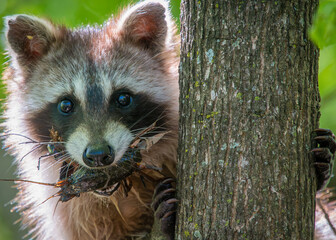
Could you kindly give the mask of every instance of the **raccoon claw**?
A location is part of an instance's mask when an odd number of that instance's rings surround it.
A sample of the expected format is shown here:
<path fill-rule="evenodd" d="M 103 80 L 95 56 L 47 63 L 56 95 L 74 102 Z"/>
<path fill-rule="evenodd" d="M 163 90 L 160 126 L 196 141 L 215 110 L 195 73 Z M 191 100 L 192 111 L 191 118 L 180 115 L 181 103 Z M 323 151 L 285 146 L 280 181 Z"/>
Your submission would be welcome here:
<path fill-rule="evenodd" d="M 155 218 L 160 222 L 161 228 L 162 233 L 170 240 L 174 240 L 175 227 L 176 217 L 176 213 L 178 201 L 175 197 L 175 190 L 171 184 L 176 180 L 169 178 L 158 184 L 155 190 L 153 197 L 153 201 L 151 206 L 155 214 Z"/>
<path fill-rule="evenodd" d="M 324 135 L 329 135 L 335 137 L 332 131 L 329 129 L 317 128 L 319 129 L 315 129 L 314 132 L 321 136 Z"/>
<path fill-rule="evenodd" d="M 333 164 L 334 160 L 334 156 L 336 149 L 336 145 L 335 136 L 330 129 L 317 129 L 313 132 L 315 132 L 317 136 L 314 139 L 318 146 L 311 151 L 314 159 L 314 165 L 316 170 L 317 180 L 317 190 L 322 189 L 328 182 L 332 174 Z"/>

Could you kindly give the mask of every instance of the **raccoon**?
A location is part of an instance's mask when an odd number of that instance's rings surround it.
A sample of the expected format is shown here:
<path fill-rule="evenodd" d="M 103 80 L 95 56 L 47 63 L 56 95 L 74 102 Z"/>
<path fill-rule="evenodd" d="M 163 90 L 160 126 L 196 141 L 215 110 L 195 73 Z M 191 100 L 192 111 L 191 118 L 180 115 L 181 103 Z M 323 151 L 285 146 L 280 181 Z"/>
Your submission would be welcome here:
<path fill-rule="evenodd" d="M 5 111 L 6 146 L 16 158 L 19 178 L 42 183 L 55 183 L 68 178 L 72 172 L 80 171 L 86 175 L 112 168 L 122 161 L 139 133 L 150 128 L 142 138 L 147 139 L 158 134 L 165 134 L 149 148 L 141 152 L 141 163 L 152 167 L 140 171 L 147 176 L 147 181 L 140 172 L 135 171 L 124 179 L 130 184 L 126 192 L 114 184 L 105 186 L 96 191 L 82 192 L 75 196 L 71 195 L 59 203 L 58 192 L 54 187 L 23 181 L 17 183 L 18 190 L 16 210 L 22 213 L 22 225 L 30 229 L 31 238 L 52 240 L 101 239 L 126 239 L 143 238 L 151 231 L 155 216 L 159 219 L 163 233 L 170 239 L 174 239 L 174 229 L 177 202 L 174 191 L 173 184 L 176 174 L 178 121 L 178 106 L 179 90 L 178 86 L 179 40 L 175 33 L 175 26 L 170 15 L 167 2 L 163 0 L 145 0 L 122 12 L 119 17 L 110 19 L 102 26 L 90 26 L 77 28 L 72 30 L 33 16 L 23 15 L 8 16 L 5 21 L 6 29 L 7 48 L 10 61 L 5 71 L 4 76 L 9 94 Z M 317 129 L 315 141 L 320 145 L 312 150 L 315 158 L 319 190 L 327 183 L 330 177 L 336 145 L 333 134 L 329 130 Z M 61 153 L 50 149 L 54 143 L 62 145 Z"/>
<path fill-rule="evenodd" d="M 154 126 L 143 138 L 165 132 L 164 136 L 148 149 L 141 152 L 141 163 L 154 167 L 142 170 L 152 181 L 144 180 L 139 172 L 135 172 L 126 178 L 131 185 L 126 197 L 121 187 L 110 196 L 111 186 L 107 186 L 99 191 L 83 193 L 66 202 L 59 202 L 58 197 L 53 197 L 58 190 L 50 186 L 19 181 L 15 209 L 22 214 L 22 225 L 27 227 L 32 238 L 49 240 L 56 239 L 125 239 L 142 238 L 152 229 L 154 212 L 151 206 L 156 185 L 163 177 L 169 179 L 159 186 L 172 186 L 172 180 L 176 175 L 176 163 L 178 120 L 178 104 L 179 90 L 178 86 L 179 40 L 175 33 L 175 25 L 170 14 L 167 0 L 146 0 L 124 10 L 119 17 L 110 19 L 101 26 L 88 26 L 71 29 L 34 16 L 24 15 L 16 15 L 5 18 L 7 49 L 10 61 L 4 73 L 4 77 L 9 94 L 6 104 L 4 127 L 6 131 L 5 145 L 16 158 L 18 178 L 44 183 L 55 183 L 68 176 L 64 172 L 64 164 L 73 164 L 84 172 L 91 169 L 105 169 L 119 164 L 137 134 L 150 126 Z M 51 131 L 56 132 L 64 149 L 62 156 L 56 160 L 50 151 Z M 156 201 L 156 210 L 163 200 L 161 196 Z M 168 189 L 172 197 L 174 191 Z"/>

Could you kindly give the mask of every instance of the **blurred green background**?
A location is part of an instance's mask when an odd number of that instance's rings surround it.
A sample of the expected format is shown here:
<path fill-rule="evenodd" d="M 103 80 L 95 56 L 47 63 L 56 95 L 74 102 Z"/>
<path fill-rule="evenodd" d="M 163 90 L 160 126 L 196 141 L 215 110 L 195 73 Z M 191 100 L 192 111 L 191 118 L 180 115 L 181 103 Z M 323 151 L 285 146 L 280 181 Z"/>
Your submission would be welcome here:
<path fill-rule="evenodd" d="M 129 4 L 138 1 L 120 0 L 0 0 L 0 17 L 2 18 L 7 15 L 22 13 L 46 17 L 56 22 L 72 27 L 94 23 L 101 24 L 113 14 L 117 14 L 122 9 Z M 318 11 L 315 18 L 314 25 L 311 30 L 311 38 L 321 48 L 320 55 L 319 83 L 322 99 L 321 108 L 322 116 L 320 120 L 320 127 L 329 128 L 336 132 L 336 38 L 336 1 L 322 0 Z M 11 207 L 9 203 L 15 194 L 15 189 L 11 189 L 12 183 L 0 182 L 0 240 L 18 240 L 23 238 L 25 231 L 19 231 L 19 224 L 13 225 L 14 222 L 19 219 L 18 215 L 10 212 Z M 0 152 L 1 157 L 0 166 L 0 178 L 14 178 L 13 173 L 15 169 L 9 156 L 4 156 L 4 152 Z M 178 21 L 180 0 L 171 0 L 172 11 L 176 20 Z M 3 85 L 0 85 L 0 97 L 2 100 L 5 96 Z M 2 67 L 5 60 L 5 55 L 0 55 L 0 63 Z M 4 53 L 3 36 L 0 44 L 0 51 Z M 3 24 L 1 23 L 0 28 L 3 33 Z M 336 185 L 336 181 L 331 183 Z"/>

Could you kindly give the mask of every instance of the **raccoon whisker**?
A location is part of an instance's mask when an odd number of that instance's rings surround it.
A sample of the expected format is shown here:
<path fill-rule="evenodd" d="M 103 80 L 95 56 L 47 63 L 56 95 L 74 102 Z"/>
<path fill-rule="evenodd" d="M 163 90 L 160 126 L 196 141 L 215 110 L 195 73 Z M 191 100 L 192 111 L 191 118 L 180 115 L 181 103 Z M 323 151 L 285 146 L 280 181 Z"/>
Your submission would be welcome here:
<path fill-rule="evenodd" d="M 66 174 L 65 175 L 67 179 L 69 171 L 69 170 L 71 166 L 71 164 L 75 161 L 71 159 L 70 163 L 68 163 Z"/>
<path fill-rule="evenodd" d="M 60 201 L 61 203 L 61 199 L 59 199 L 56 204 L 53 212 L 53 216 L 54 216 L 59 203 Z"/>
<path fill-rule="evenodd" d="M 66 150 L 62 150 L 62 151 L 51 153 L 48 152 L 47 154 L 40 156 L 40 158 L 54 157 L 56 155 L 61 155 L 60 158 L 57 159 L 56 161 L 57 161 L 63 157 L 63 156 L 67 154 L 67 151 Z"/>
<path fill-rule="evenodd" d="M 52 165 L 48 166 L 47 170 L 48 169 L 58 164 L 59 163 L 66 161 L 69 159 L 70 159 L 70 154 L 67 153 L 65 154 L 60 158 L 55 161 Z"/>
<path fill-rule="evenodd" d="M 150 126 L 143 128 L 139 128 L 135 130 L 131 131 L 132 133 L 137 132 L 135 138 L 136 138 L 149 132 L 153 130 L 151 129 L 162 129 L 161 125 L 159 128 L 158 126 L 157 128 L 156 123 L 163 118 L 164 114 L 164 112 L 159 115 L 159 116 Z M 137 124 L 140 121 L 144 118 L 149 114 L 153 112 L 157 107 L 155 108 L 147 114 L 145 115 L 141 118 L 135 123 L 129 128 L 131 128 Z M 138 133 L 137 131 L 138 129 Z"/>
<path fill-rule="evenodd" d="M 52 164 L 50 165 L 46 168 L 41 171 L 41 173 L 44 173 L 45 172 L 56 165 L 63 161 L 67 158 L 70 157 L 70 154 L 67 153 L 65 154 L 59 159 Z M 58 170 L 60 170 L 59 168 Z"/>
<path fill-rule="evenodd" d="M 168 131 L 157 129 L 159 130 L 153 131 L 153 130 L 145 133 L 149 134 L 159 134 L 167 132 Z M 139 138 L 144 139 L 150 138 L 151 137 L 147 137 L 139 136 Z"/>
<path fill-rule="evenodd" d="M 145 127 L 134 129 L 130 131 L 132 133 L 139 132 L 144 130 L 147 129 L 153 125 L 152 123 L 149 127 Z M 155 126 L 154 126 L 154 128 L 160 128 Z M 160 120 L 161 119 L 157 119 L 156 121 Z"/>
<path fill-rule="evenodd" d="M 57 159 L 57 162 L 64 161 L 68 158 L 70 158 L 70 153 L 66 152 L 63 156 L 60 157 L 62 158 Z"/>
<path fill-rule="evenodd" d="M 35 140 L 22 134 L 16 133 L 8 133 L 4 134 L 1 134 L 1 138 L 7 137 L 10 136 L 17 136 L 25 138 L 31 141 L 32 142 L 38 143 L 39 142 Z"/>
<path fill-rule="evenodd" d="M 139 144 L 135 142 L 140 138 L 138 137 L 140 137 L 145 134 L 151 131 L 155 126 L 156 122 L 155 122 L 148 127 L 143 130 L 135 135 L 135 136 L 131 142 L 129 146 L 129 147 L 133 148 L 137 146 L 135 145 Z"/>
<path fill-rule="evenodd" d="M 123 116 L 121 116 L 118 121 L 121 122 L 123 118 Z"/>
<path fill-rule="evenodd" d="M 116 167 L 120 169 L 127 170 L 127 168 L 119 165 L 116 165 Z M 133 164 L 131 163 L 125 163 L 129 165 L 126 166 L 129 166 Z"/>
<path fill-rule="evenodd" d="M 171 137 L 162 136 L 160 139 L 161 140 L 174 140 L 177 138 Z M 141 139 L 145 139 L 144 140 L 149 138 L 151 137 L 141 137 Z M 162 132 L 160 133 L 164 133 L 166 132 Z M 158 134 L 160 134 L 159 132 Z"/>
<path fill-rule="evenodd" d="M 35 135 L 43 139 L 46 139 L 46 141 L 50 141 L 50 135 L 43 135 L 37 134 L 39 135 Z"/>
<path fill-rule="evenodd" d="M 53 164 L 49 165 L 47 166 L 49 167 L 47 167 L 41 171 L 41 174 L 45 173 L 47 171 L 51 168 L 58 164 L 60 162 L 55 161 Z"/>
<path fill-rule="evenodd" d="M 16 133 L 5 133 L 7 134 L 2 134 L 1 137 L 2 138 L 10 136 L 17 136 L 25 138 L 29 140 L 30 141 L 25 142 L 21 142 L 17 144 L 35 144 L 44 145 L 51 144 L 55 144 L 60 143 L 58 144 L 63 144 L 66 142 L 57 142 L 49 141 L 43 142 L 35 140 L 22 134 Z"/>
<path fill-rule="evenodd" d="M 54 153 L 57 154 L 63 154 L 63 155 L 59 157 L 61 158 L 55 159 L 55 160 L 53 164 L 49 166 L 53 166 L 58 163 L 63 161 L 67 158 L 71 156 L 65 151 L 61 151 L 63 152 Z M 46 156 L 46 158 L 51 157 L 55 157 L 52 155 L 48 155 L 50 156 Z"/>
<path fill-rule="evenodd" d="M 158 106 L 154 108 L 150 111 L 137 120 L 137 121 L 128 128 L 132 129 L 135 125 L 136 127 L 136 123 L 137 124 L 152 113 L 160 107 Z M 152 122 L 154 123 L 157 121 Z"/>
<path fill-rule="evenodd" d="M 1 134 L 1 138 L 2 136 L 6 137 L 9 136 L 14 135 L 18 136 L 23 137 L 33 142 L 40 142 L 36 140 L 35 140 L 32 138 L 31 138 L 19 133 L 15 133 L 7 132 L 3 134 Z M 50 137 L 49 135 L 45 135 L 38 134 L 34 136 L 37 136 L 46 140 L 46 141 L 50 141 Z"/>
<path fill-rule="evenodd" d="M 29 143 L 38 144 L 44 145 L 53 144 L 64 144 L 67 142 L 55 142 L 51 141 L 47 142 L 33 142 L 29 141 L 31 142 L 21 142 L 18 144 L 31 144 Z"/>
<path fill-rule="evenodd" d="M 55 197 L 61 196 L 59 195 L 62 193 L 58 192 L 49 197 L 45 200 L 36 206 L 40 206 L 49 200 Z"/>
<path fill-rule="evenodd" d="M 20 145 L 25 144 L 41 144 L 38 142 L 34 142 L 31 141 L 27 142 L 21 142 L 17 143 Z"/>
<path fill-rule="evenodd" d="M 49 168 L 43 170 L 45 171 L 44 172 L 58 164 L 60 162 L 56 162 L 51 165 L 47 167 Z M 62 168 L 62 166 L 58 167 L 56 167 L 58 168 L 54 170 L 57 172 L 60 172 Z"/>
<path fill-rule="evenodd" d="M 168 108 L 166 106 L 158 117 L 156 121 L 161 120 L 166 112 Z"/>
<path fill-rule="evenodd" d="M 177 139 L 173 137 L 163 137 L 159 140 L 165 141 L 169 141 L 167 142 L 171 141 L 175 141 Z"/>
<path fill-rule="evenodd" d="M 27 156 L 38 149 L 42 147 L 44 145 L 40 145 L 36 146 L 30 151 L 23 156 L 20 160 L 21 161 Z"/>
<path fill-rule="evenodd" d="M 62 152 L 51 153 L 53 154 L 48 153 L 39 157 L 38 161 L 38 165 L 37 167 L 39 171 L 40 169 L 40 163 L 42 158 L 44 158 L 53 157 L 53 156 L 61 154 L 65 152 L 66 151 L 60 151 Z"/>
<path fill-rule="evenodd" d="M 40 163 L 42 158 L 45 158 L 50 156 L 50 154 L 48 153 L 45 155 L 40 156 L 38 160 L 38 163 L 37 168 L 39 172 L 40 169 Z"/>
<path fill-rule="evenodd" d="M 134 162 L 132 161 L 126 161 L 124 164 L 124 166 L 117 165 L 115 166 L 121 169 L 125 170 L 129 169 L 126 167 L 130 166 L 134 166 Z M 127 152 L 126 152 L 123 157 L 130 158 L 133 156 L 133 155 Z"/>
<path fill-rule="evenodd" d="M 143 137 L 143 135 L 148 134 L 158 134 L 167 132 L 167 131 L 162 129 L 162 128 L 151 125 L 150 127 L 144 128 L 144 130 L 138 132 L 140 133 L 136 134 L 135 138 L 134 138 L 136 141 L 136 138 L 146 139 L 150 137 Z M 147 129 L 149 131 L 144 131 Z"/>
<path fill-rule="evenodd" d="M 142 127 L 144 128 L 140 128 L 134 129 L 129 132 L 134 133 L 140 132 L 148 128 L 149 127 Z"/>
<path fill-rule="evenodd" d="M 116 166 L 119 168 L 123 170 L 127 170 L 127 168 L 126 167 Z M 130 166 L 132 164 L 127 165 Z"/>
<path fill-rule="evenodd" d="M 136 134 L 136 137 L 139 137 L 146 134 L 151 133 L 152 133 L 153 130 L 158 130 L 163 132 L 167 131 L 161 126 L 156 126 L 156 123 L 164 117 L 164 113 L 162 113 L 156 120 L 155 122 L 148 127 L 143 130 L 139 133 Z M 148 129 L 148 131 L 146 131 L 144 130 Z"/>
<path fill-rule="evenodd" d="M 163 109 L 163 110 L 156 120 L 156 122 L 160 120 L 164 117 L 164 115 L 166 112 L 168 108 L 167 107 Z"/>

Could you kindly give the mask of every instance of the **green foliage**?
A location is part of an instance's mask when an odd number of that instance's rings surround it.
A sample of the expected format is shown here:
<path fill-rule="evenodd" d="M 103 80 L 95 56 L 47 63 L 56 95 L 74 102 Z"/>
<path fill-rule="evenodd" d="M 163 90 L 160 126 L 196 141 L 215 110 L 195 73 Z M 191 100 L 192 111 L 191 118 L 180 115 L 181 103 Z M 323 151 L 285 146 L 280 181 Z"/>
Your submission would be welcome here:
<path fill-rule="evenodd" d="M 12 234 L 11 228 L 9 224 L 12 224 L 10 223 L 4 219 L 3 214 L 0 210 L 0 240 L 9 240 L 14 239 L 13 236 L 13 232 Z"/>
<path fill-rule="evenodd" d="M 311 37 L 315 43 L 319 46 L 320 49 L 324 49 L 324 48 L 334 44 L 336 44 L 336 1 L 326 0 L 321 0 L 320 3 L 319 8 L 316 15 L 315 14 L 314 24 L 311 29 Z"/>
<path fill-rule="evenodd" d="M 88 0 L 47 0 L 49 1 L 41 0 L 0 0 L 0 14 L 3 15 L 23 13 L 46 17 L 60 23 L 70 26 L 77 26 L 81 24 L 97 23 L 100 24 L 107 20 L 112 14 L 118 14 L 119 10 L 123 9 L 130 4 L 138 1 L 122 0 L 94 0 L 96 1 Z M 179 15 L 179 1 L 172 1 L 171 6 L 175 17 Z"/>
<path fill-rule="evenodd" d="M 321 111 L 322 115 L 320 121 L 320 127 L 332 129 L 334 133 L 336 130 L 336 63 L 336 1 L 326 0 L 321 0 L 319 8 L 315 16 L 313 25 L 310 32 L 311 39 L 315 42 L 320 49 L 319 70 L 319 86 L 322 99 L 321 106 Z"/>

